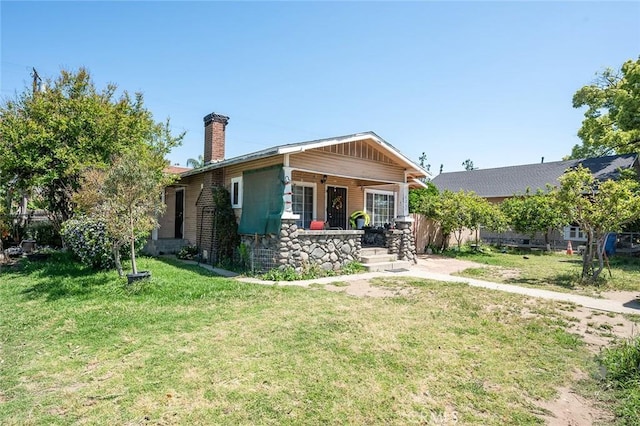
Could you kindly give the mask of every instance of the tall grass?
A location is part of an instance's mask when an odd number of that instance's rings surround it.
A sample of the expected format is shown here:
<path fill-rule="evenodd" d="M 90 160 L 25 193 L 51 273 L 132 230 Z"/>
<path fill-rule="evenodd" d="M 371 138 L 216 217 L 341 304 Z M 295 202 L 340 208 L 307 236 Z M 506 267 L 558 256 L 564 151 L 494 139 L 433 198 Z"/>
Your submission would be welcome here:
<path fill-rule="evenodd" d="M 613 389 L 615 397 L 614 412 L 620 420 L 620 424 L 631 425 L 640 425 L 640 336 L 636 336 L 635 338 L 626 340 L 610 348 L 605 349 L 599 356 L 599 360 L 604 369 L 604 379 L 607 385 Z"/>

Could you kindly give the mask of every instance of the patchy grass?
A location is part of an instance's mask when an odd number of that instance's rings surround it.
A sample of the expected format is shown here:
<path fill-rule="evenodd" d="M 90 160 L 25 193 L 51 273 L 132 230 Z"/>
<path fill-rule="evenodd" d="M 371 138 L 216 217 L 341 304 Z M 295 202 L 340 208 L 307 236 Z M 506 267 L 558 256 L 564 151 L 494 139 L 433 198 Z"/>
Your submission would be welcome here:
<path fill-rule="evenodd" d="M 519 254 L 491 252 L 487 253 L 465 251 L 459 252 L 451 251 L 444 254 L 448 256 L 474 261 L 489 266 L 482 268 L 469 268 L 458 275 L 498 282 L 542 288 L 558 291 L 570 291 L 593 295 L 594 291 L 609 290 L 628 290 L 633 291 L 640 290 L 640 258 L 616 256 L 610 259 L 611 277 L 607 268 L 601 274 L 601 283 L 596 286 L 585 286 L 579 281 L 582 268 L 582 260 L 580 256 L 569 256 L 565 254 L 537 252 L 524 252 Z"/>
<path fill-rule="evenodd" d="M 461 424 L 544 424 L 536 401 L 553 399 L 556 387 L 573 383 L 576 371 L 595 367 L 580 338 L 564 330 L 568 321 L 544 302 L 461 285 L 415 280 L 378 281 L 380 286 L 412 287 L 411 296 L 388 298 L 354 298 L 344 294 L 293 287 L 252 285 L 214 276 L 202 269 L 168 260 L 139 259 L 141 269 L 152 270 L 152 280 L 130 288 L 112 272 L 95 273 L 57 256 L 53 261 L 24 264 L 22 268 L 0 274 L 0 423 L 8 425 L 89 423 L 94 424 L 431 424 L 456 420 Z"/>

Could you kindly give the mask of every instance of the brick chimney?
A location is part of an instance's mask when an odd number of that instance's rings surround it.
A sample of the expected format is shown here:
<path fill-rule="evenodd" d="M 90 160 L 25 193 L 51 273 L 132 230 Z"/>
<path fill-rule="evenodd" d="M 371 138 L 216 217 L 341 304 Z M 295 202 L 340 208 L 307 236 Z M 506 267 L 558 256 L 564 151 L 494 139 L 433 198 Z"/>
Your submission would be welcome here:
<path fill-rule="evenodd" d="M 205 134 L 204 139 L 204 160 L 206 164 L 223 160 L 225 157 L 225 129 L 229 119 L 229 117 L 215 113 L 211 113 L 204 117 Z"/>

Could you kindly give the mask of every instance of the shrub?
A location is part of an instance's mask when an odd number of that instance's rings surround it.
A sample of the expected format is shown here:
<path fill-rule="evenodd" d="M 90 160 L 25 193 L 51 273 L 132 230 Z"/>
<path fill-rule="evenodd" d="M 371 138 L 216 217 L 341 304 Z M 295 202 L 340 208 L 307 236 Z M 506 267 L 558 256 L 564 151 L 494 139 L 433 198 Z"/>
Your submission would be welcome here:
<path fill-rule="evenodd" d="M 60 247 L 62 244 L 60 233 L 54 228 L 53 224 L 47 221 L 42 222 L 33 222 L 28 225 L 26 230 L 26 234 L 37 242 L 37 244 L 41 246 Z"/>
<path fill-rule="evenodd" d="M 357 262 L 350 262 L 337 271 L 331 269 L 327 270 L 323 269 L 317 264 L 312 264 L 306 263 L 298 272 L 291 266 L 276 268 L 269 270 L 261 277 L 266 280 L 279 281 L 289 281 L 313 279 L 341 275 L 357 274 L 364 271 L 364 266 Z"/>
<path fill-rule="evenodd" d="M 97 220 L 86 217 L 76 217 L 65 222 L 62 227 L 61 234 L 68 249 L 84 264 L 95 269 L 108 269 L 113 268 L 114 262 L 111 249 L 112 245 L 111 241 L 107 233 L 105 224 Z"/>
<path fill-rule="evenodd" d="M 198 247 L 195 245 L 188 245 L 190 246 L 185 246 L 181 248 L 179 252 L 176 255 L 177 258 L 182 259 L 188 260 L 192 260 L 198 256 L 199 252 Z"/>
<path fill-rule="evenodd" d="M 112 269 L 115 265 L 112 250 L 113 239 L 108 234 L 106 227 L 104 223 L 96 219 L 84 216 L 77 216 L 63 223 L 61 231 L 61 235 L 67 248 L 84 264 L 94 269 Z M 140 251 L 149 235 L 141 234 L 136 235 L 136 249 Z M 130 259 L 130 247 L 126 245 L 120 248 L 121 259 L 126 260 Z"/>

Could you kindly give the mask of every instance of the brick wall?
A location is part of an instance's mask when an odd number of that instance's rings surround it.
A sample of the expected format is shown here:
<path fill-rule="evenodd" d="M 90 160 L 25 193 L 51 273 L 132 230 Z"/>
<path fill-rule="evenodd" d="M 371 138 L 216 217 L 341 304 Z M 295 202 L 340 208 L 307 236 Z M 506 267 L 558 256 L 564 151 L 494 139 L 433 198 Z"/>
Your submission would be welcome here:
<path fill-rule="evenodd" d="M 229 118 L 225 116 L 214 113 L 211 113 L 204 117 L 205 130 L 204 145 L 204 161 L 207 163 L 223 160 L 225 157 L 225 131 Z"/>
<path fill-rule="evenodd" d="M 224 175 L 222 169 L 217 169 L 203 173 L 203 187 L 195 205 L 196 210 L 195 233 L 197 237 L 194 242 L 201 250 L 207 250 L 209 262 L 211 259 L 211 254 L 215 249 L 215 236 L 213 226 L 213 208 L 214 210 L 212 188 L 215 186 L 222 186 L 224 182 Z"/>

